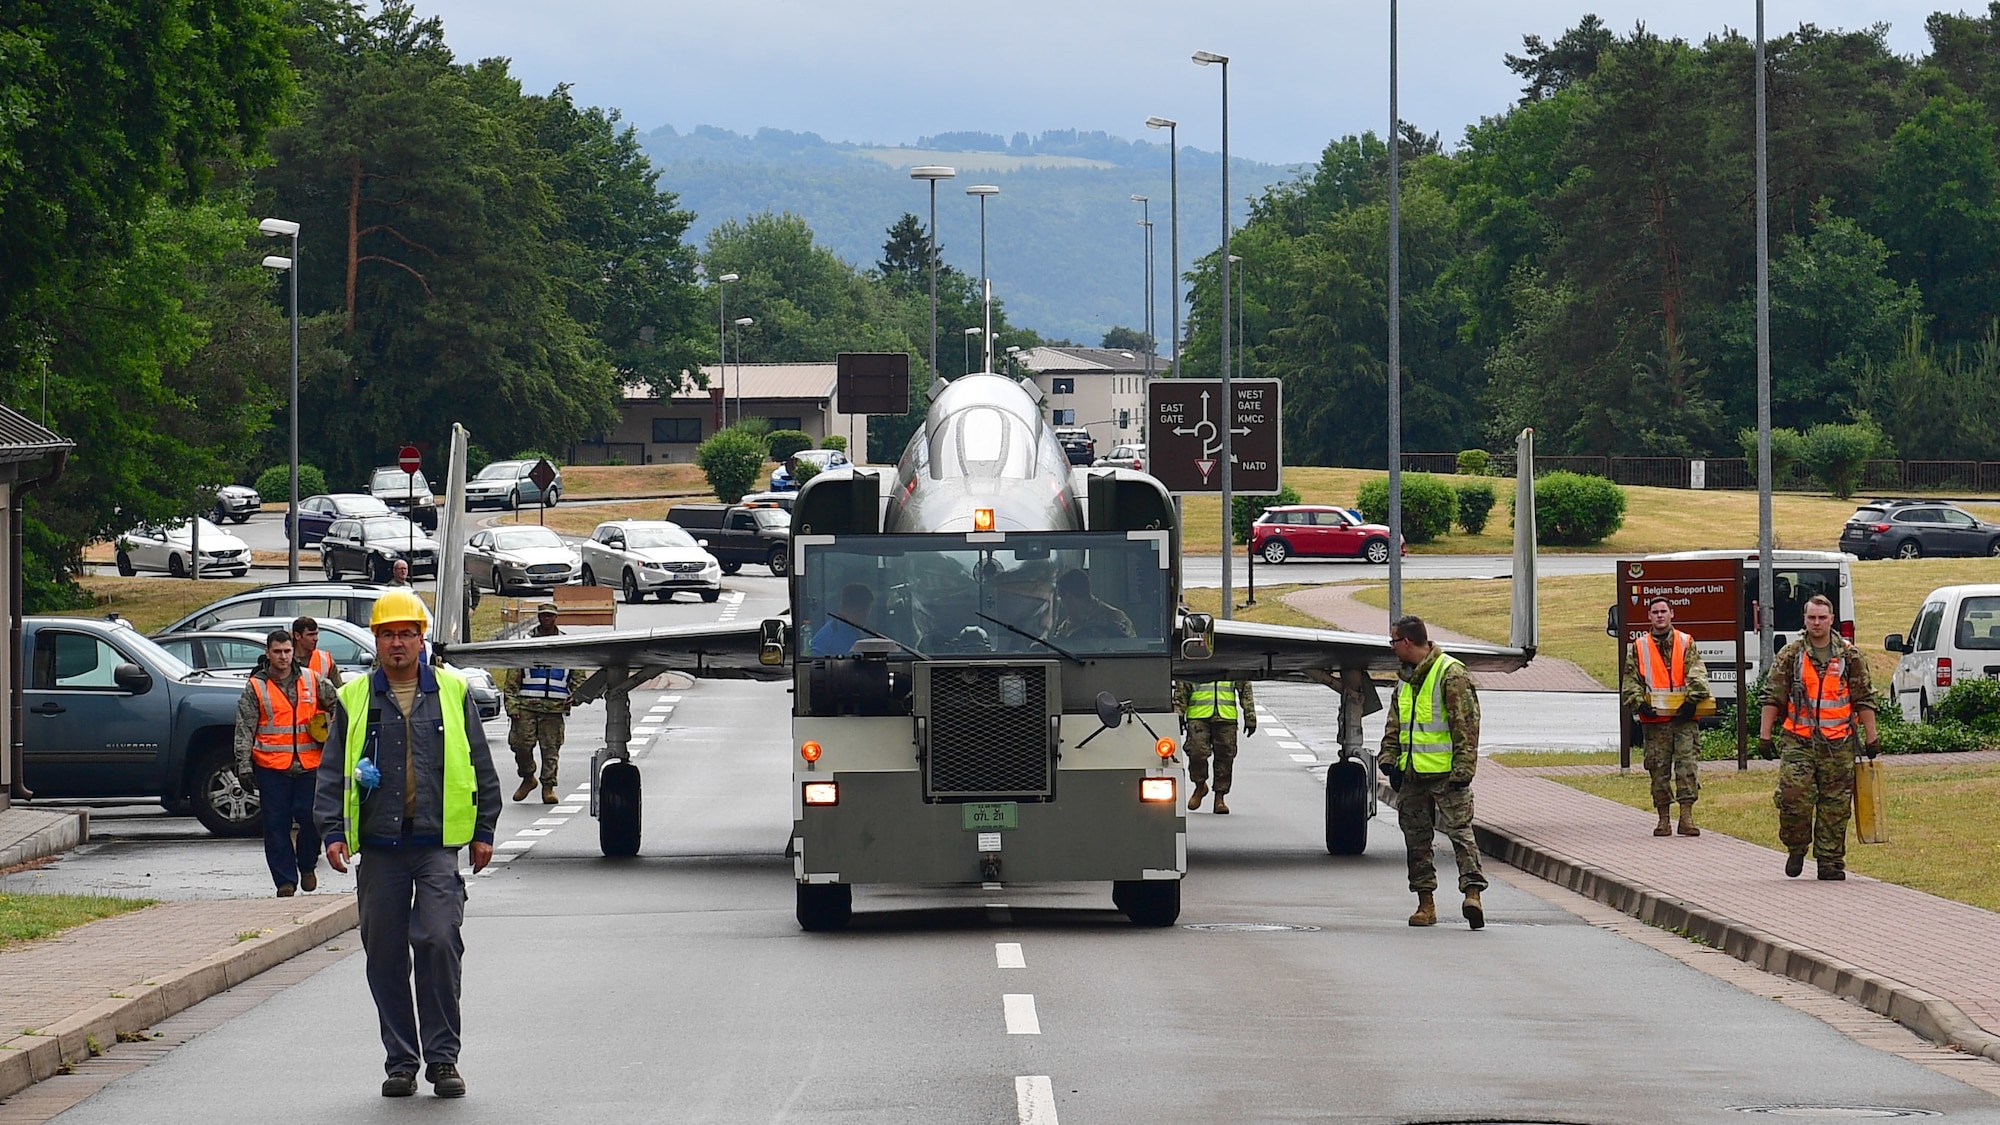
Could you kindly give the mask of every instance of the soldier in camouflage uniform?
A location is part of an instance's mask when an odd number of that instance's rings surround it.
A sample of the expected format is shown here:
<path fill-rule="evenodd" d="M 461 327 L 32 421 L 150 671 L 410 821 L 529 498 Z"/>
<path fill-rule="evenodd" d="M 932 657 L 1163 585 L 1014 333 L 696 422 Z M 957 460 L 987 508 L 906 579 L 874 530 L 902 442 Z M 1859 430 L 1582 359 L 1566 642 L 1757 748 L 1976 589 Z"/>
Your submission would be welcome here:
<path fill-rule="evenodd" d="M 1650 631 L 1626 647 L 1621 687 L 1623 704 L 1638 716 L 1643 734 L 1643 761 L 1651 780 L 1651 794 L 1659 819 L 1653 834 L 1667 837 L 1676 831 L 1670 820 L 1670 806 L 1677 800 L 1680 808 L 1679 835 L 1700 836 L 1700 829 L 1693 824 L 1693 807 L 1699 796 L 1697 709 L 1701 700 L 1712 699 L 1705 665 L 1690 635 L 1674 629 L 1672 607 L 1665 597 L 1655 597 L 1648 605 Z M 1684 700 L 1671 712 L 1655 711 L 1655 693 L 1684 692 Z"/>
<path fill-rule="evenodd" d="M 1096 598 L 1091 592 L 1088 573 L 1080 569 L 1071 569 L 1063 574 L 1057 583 L 1057 622 L 1051 635 L 1055 638 L 1074 637 L 1102 639 L 1128 638 L 1136 635 L 1129 617 L 1120 609 Z"/>
<path fill-rule="evenodd" d="M 1760 755 L 1781 760 L 1774 802 L 1778 812 L 1780 838 L 1788 850 L 1785 872 L 1791 878 L 1801 874 L 1807 846 L 1811 844 L 1819 880 L 1844 880 L 1846 832 L 1852 806 L 1857 727 L 1866 738 L 1858 748 L 1871 759 L 1879 753 L 1875 698 L 1865 657 L 1854 645 L 1832 632 L 1834 612 L 1830 599 L 1816 594 L 1804 607 L 1805 634 L 1778 652 L 1764 686 L 1759 741 Z"/>
<path fill-rule="evenodd" d="M 535 751 L 538 742 L 542 749 L 542 762 L 539 774 L 543 803 L 556 804 L 560 752 L 564 739 L 566 716 L 573 706 L 572 695 L 577 686 L 578 672 L 539 666 L 527 669 L 506 669 L 500 682 L 505 710 L 510 719 L 509 746 L 514 753 L 521 782 L 512 798 L 517 802 L 525 800 L 536 788 L 537 777 Z M 543 637 L 560 635 L 556 623 L 559 611 L 554 602 L 544 602 L 537 609 L 537 627 L 532 635 Z"/>
<path fill-rule="evenodd" d="M 1186 724 L 1185 749 L 1189 759 L 1189 775 L 1194 787 L 1187 804 L 1190 810 L 1198 809 L 1210 790 L 1209 779 L 1211 757 L 1213 761 L 1215 799 L 1212 810 L 1217 814 L 1230 813 L 1225 799 L 1231 788 L 1239 718 L 1246 736 L 1253 735 L 1258 727 L 1252 690 L 1248 680 L 1204 682 L 1177 681 L 1175 685 L 1175 705 Z"/>
<path fill-rule="evenodd" d="M 1407 615 L 1391 624 L 1391 648 L 1403 665 L 1402 677 L 1388 710 L 1379 766 L 1398 793 L 1398 818 L 1405 837 L 1410 887 L 1419 897 L 1418 910 L 1408 919 L 1410 926 L 1433 926 L 1437 922 L 1434 894 L 1438 880 L 1433 857 L 1435 832 L 1443 831 L 1452 844 L 1458 870 L 1458 885 L 1464 896 L 1463 915 L 1475 931 L 1485 924 L 1480 892 L 1487 886 L 1472 828 L 1473 798 L 1470 786 L 1476 772 L 1480 714 L 1474 683 L 1462 664 L 1430 643 L 1423 620 Z"/>

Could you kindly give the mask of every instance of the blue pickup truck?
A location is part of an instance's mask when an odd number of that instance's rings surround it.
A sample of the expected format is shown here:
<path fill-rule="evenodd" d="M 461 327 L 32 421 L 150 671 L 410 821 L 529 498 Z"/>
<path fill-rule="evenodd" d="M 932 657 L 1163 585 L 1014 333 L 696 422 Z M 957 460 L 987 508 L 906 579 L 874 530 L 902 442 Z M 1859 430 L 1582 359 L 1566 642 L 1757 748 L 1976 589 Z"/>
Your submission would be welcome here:
<path fill-rule="evenodd" d="M 255 789 L 239 783 L 233 768 L 233 735 L 236 705 L 245 684 L 239 675 L 194 670 L 123 622 L 110 619 L 50 616 L 24 619 L 24 781 L 38 799 L 155 798 L 172 813 L 193 815 L 213 834 L 238 837 L 262 834 L 261 809 Z"/>

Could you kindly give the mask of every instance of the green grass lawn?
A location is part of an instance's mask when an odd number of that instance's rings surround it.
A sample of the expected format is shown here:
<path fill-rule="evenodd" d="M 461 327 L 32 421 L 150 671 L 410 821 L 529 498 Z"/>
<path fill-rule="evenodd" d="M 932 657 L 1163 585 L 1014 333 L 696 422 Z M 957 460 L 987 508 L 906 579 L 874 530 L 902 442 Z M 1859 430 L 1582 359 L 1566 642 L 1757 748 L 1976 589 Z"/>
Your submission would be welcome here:
<path fill-rule="evenodd" d="M 1889 842 L 1881 844 L 1858 844 L 1850 830 L 1846 865 L 1856 872 L 1989 910 L 2000 910 L 2000 765 L 1900 766 L 1888 771 Z M 1704 773 L 1697 821 L 1705 830 L 1718 831 L 1781 852 L 1772 797 L 1777 777 L 1773 771 Z M 1632 773 L 1557 777 L 1550 779 L 1648 812 L 1652 810 L 1648 775 L 1636 766 Z M 1532 754 L 1533 763 L 1521 763 L 1508 756 L 1508 764 L 1563 764 L 1555 754 Z"/>
<path fill-rule="evenodd" d="M 28 942 L 44 938 L 98 919 L 114 916 L 153 905 L 155 900 L 82 895 L 45 894 L 0 895 L 0 951 Z"/>

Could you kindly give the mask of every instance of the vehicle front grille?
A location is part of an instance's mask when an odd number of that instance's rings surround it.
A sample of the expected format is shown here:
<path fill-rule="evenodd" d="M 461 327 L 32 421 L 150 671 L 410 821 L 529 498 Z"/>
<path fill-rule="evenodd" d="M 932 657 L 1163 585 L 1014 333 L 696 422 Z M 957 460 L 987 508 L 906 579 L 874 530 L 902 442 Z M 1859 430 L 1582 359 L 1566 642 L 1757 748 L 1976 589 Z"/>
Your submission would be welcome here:
<path fill-rule="evenodd" d="M 1052 794 L 1048 669 L 1041 665 L 931 665 L 929 670 L 926 796 L 934 798 L 1034 797 Z"/>
<path fill-rule="evenodd" d="M 527 568 L 528 574 L 532 576 L 559 576 L 566 575 L 570 569 L 566 564 L 536 564 Z"/>
<path fill-rule="evenodd" d="M 677 562 L 664 564 L 665 568 L 670 571 L 680 573 L 699 573 L 703 568 L 703 564 L 699 562 Z"/>

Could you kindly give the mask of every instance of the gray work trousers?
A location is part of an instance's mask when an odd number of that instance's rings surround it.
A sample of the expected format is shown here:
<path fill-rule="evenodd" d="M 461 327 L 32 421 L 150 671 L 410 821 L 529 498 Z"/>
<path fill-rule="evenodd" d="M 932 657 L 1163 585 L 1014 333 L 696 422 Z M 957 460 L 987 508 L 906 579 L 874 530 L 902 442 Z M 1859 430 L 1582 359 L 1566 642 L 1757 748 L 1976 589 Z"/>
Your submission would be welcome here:
<path fill-rule="evenodd" d="M 444 847 L 367 847 L 357 867 L 359 927 L 366 960 L 366 975 L 377 1010 L 388 1073 L 417 1071 L 420 1059 L 426 1063 L 457 1062 L 461 1043 L 460 995 L 465 885 L 458 871 L 458 850 Z M 412 957 L 414 961 L 414 1005 L 412 989 Z"/>

